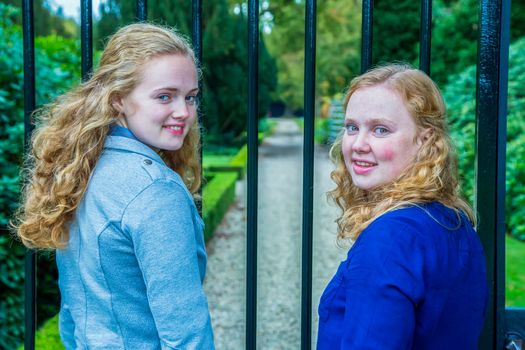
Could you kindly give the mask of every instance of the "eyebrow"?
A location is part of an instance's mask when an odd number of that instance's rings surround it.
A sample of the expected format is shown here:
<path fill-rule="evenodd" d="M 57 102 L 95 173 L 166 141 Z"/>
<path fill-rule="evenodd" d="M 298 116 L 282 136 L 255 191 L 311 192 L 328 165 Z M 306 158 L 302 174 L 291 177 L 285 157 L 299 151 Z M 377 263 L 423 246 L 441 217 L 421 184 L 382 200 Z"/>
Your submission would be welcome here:
<path fill-rule="evenodd" d="M 179 92 L 180 90 L 180 89 L 173 87 L 162 87 L 157 89 L 156 90 L 155 88 L 154 93 L 156 93 L 167 90 L 170 91 L 175 92 Z M 200 88 L 196 87 L 188 91 L 191 93 L 192 92 L 198 92 Z"/>
<path fill-rule="evenodd" d="M 387 124 L 389 125 L 393 123 L 391 120 L 383 118 L 372 118 L 374 119 L 367 120 L 366 123 L 367 124 L 371 125 L 382 124 Z M 344 121 L 346 122 L 351 121 L 355 121 L 355 119 L 351 118 L 345 118 Z"/>

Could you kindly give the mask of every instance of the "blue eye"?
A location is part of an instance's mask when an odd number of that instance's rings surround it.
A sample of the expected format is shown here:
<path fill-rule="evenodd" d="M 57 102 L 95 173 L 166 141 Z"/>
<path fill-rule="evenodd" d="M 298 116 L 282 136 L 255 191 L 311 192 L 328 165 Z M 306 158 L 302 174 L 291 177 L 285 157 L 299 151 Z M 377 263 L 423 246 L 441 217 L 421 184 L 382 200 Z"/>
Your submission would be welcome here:
<path fill-rule="evenodd" d="M 353 134 L 359 131 L 358 127 L 354 124 L 348 124 L 346 125 L 345 126 L 346 132 L 349 134 Z"/>
<path fill-rule="evenodd" d="M 193 105 L 195 105 L 197 102 L 197 96 L 195 95 L 188 95 L 190 96 L 186 96 L 186 100 L 188 104 Z"/>
<path fill-rule="evenodd" d="M 377 126 L 379 127 L 374 128 L 374 133 L 380 136 L 382 136 L 387 135 L 390 131 L 386 128 L 381 126 Z"/>
<path fill-rule="evenodd" d="M 166 94 L 162 94 L 157 97 L 161 102 L 169 102 L 171 98 L 171 96 Z"/>

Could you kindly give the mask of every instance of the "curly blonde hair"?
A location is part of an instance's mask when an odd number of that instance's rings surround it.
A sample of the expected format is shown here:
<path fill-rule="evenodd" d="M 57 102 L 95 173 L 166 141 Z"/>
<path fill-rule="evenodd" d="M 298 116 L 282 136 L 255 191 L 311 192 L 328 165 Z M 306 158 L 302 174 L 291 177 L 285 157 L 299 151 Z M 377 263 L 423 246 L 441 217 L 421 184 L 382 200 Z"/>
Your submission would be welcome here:
<path fill-rule="evenodd" d="M 364 190 L 355 186 L 345 164 L 342 152 L 342 141 L 344 130 L 339 134 L 330 151 L 330 156 L 336 167 L 331 176 L 337 187 L 327 194 L 342 210 L 342 214 L 337 220 L 339 242 L 354 241 L 370 223 L 381 215 L 397 208 L 437 201 L 455 210 L 464 212 L 472 223 L 475 224 L 475 215 L 468 203 L 461 198 L 457 172 L 457 162 L 448 130 L 445 105 L 438 87 L 425 73 L 407 65 L 389 64 L 371 70 L 353 79 L 347 91 L 344 101 L 345 112 L 350 98 L 358 89 L 380 85 L 385 85 L 401 96 L 416 124 L 419 133 L 426 131 L 428 136 L 424 140 L 412 165 L 391 182 L 369 190 Z"/>
<path fill-rule="evenodd" d="M 32 148 L 24 171 L 28 182 L 23 185 L 22 205 L 16 215 L 14 228 L 26 247 L 59 249 L 66 246 L 69 238 L 68 227 L 85 192 L 92 172 L 101 154 L 110 127 L 118 122 L 119 112 L 111 105 L 115 98 L 127 96 L 142 79 L 142 69 L 147 61 L 162 55 L 183 55 L 195 62 L 195 55 L 187 40 L 171 28 L 145 23 L 136 23 L 121 28 L 109 40 L 101 58 L 99 67 L 87 81 L 59 97 L 55 101 L 35 112 L 38 127 L 31 140 Z M 158 151 L 166 164 L 180 175 L 191 192 L 195 194 L 201 183 L 201 169 L 199 155 L 199 124 L 195 123 L 186 137 L 182 147 L 176 151 Z"/>

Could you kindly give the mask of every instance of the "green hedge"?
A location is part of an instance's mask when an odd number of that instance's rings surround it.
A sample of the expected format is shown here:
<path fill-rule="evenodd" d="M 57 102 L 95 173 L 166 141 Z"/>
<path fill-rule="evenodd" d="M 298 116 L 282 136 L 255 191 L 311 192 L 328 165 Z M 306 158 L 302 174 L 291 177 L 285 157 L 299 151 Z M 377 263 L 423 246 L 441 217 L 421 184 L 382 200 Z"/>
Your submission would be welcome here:
<path fill-rule="evenodd" d="M 203 215 L 205 223 L 205 233 L 204 231 L 205 240 L 208 241 L 213 236 L 213 232 L 222 220 L 229 207 L 235 198 L 235 185 L 238 178 L 238 172 L 218 172 L 213 174 L 213 177 L 211 181 L 207 183 L 203 190 Z"/>
<path fill-rule="evenodd" d="M 525 37 L 510 45 L 508 96 L 506 170 L 506 198 L 505 196 L 507 232 L 520 240 L 525 241 L 525 101 L 525 95 L 523 94 L 525 83 Z M 475 148 L 476 66 L 471 66 L 461 73 L 450 78 L 450 83 L 444 88 L 444 95 L 447 105 L 452 137 L 457 147 L 462 188 L 466 197 L 473 203 L 474 199 L 475 167 Z"/>
<path fill-rule="evenodd" d="M 238 173 L 241 178 L 244 176 L 246 170 L 247 160 L 247 146 L 245 143 L 238 152 L 230 161 L 227 165 L 236 168 Z"/>

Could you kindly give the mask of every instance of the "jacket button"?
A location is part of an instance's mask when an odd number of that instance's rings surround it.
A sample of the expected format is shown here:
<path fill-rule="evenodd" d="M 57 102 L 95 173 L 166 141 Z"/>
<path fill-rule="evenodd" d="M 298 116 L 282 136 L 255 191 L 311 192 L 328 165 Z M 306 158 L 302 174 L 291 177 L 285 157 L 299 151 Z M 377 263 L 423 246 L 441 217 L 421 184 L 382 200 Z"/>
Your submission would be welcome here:
<path fill-rule="evenodd" d="M 151 165 L 152 163 L 153 162 L 149 159 L 144 159 L 143 162 L 145 165 Z"/>

